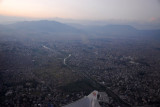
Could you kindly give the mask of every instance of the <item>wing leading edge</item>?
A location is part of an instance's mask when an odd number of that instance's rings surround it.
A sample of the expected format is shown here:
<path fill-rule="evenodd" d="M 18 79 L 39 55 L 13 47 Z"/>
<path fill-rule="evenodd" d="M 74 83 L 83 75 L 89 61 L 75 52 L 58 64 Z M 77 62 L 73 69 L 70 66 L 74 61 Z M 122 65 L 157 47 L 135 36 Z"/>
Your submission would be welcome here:
<path fill-rule="evenodd" d="M 100 104 L 99 104 L 97 99 L 98 91 L 94 91 L 91 93 L 87 96 L 86 96 L 83 98 L 77 101 L 72 103 L 65 106 L 63 107 L 101 107 Z"/>

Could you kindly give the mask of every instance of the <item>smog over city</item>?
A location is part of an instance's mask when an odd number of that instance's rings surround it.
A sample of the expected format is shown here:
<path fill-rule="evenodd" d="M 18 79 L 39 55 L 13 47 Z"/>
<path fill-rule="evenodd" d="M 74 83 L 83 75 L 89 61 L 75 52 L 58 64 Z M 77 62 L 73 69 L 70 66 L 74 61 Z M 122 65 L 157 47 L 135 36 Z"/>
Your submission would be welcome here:
<path fill-rule="evenodd" d="M 0 107 L 133 107 L 131 106 L 138 107 L 159 107 L 160 105 L 160 0 L 0 0 Z"/>

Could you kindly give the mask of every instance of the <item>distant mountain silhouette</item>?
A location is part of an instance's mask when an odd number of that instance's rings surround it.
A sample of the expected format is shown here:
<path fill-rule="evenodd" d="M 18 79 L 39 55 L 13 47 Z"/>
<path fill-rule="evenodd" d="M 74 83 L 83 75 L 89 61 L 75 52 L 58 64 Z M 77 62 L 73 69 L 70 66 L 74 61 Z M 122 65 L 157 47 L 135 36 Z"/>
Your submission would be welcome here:
<path fill-rule="evenodd" d="M 107 25 L 105 26 L 95 26 L 86 28 L 87 30 L 88 31 L 92 33 L 95 32 L 93 33 L 104 35 L 125 35 L 134 34 L 140 31 L 135 28 L 131 26 L 127 25 Z"/>
<path fill-rule="evenodd" d="M 60 23 L 55 21 L 42 20 L 40 21 L 29 21 L 19 22 L 12 24 L 7 25 L 7 27 L 17 30 L 22 31 L 37 32 L 50 32 L 61 33 L 61 32 L 65 33 L 68 32 L 66 33 L 70 32 L 72 33 L 79 32 L 79 30 L 73 27 L 69 26 L 65 24 Z"/>
<path fill-rule="evenodd" d="M 101 36 L 115 36 L 113 37 L 120 36 L 118 37 L 123 36 L 127 37 L 134 36 L 156 36 L 160 35 L 160 30 L 140 30 L 133 27 L 129 25 L 108 25 L 104 26 L 87 26 L 82 28 L 82 27 L 80 28 L 87 32 L 93 34 Z"/>
<path fill-rule="evenodd" d="M 57 22 L 55 21 L 41 20 L 39 21 L 30 21 L 18 22 L 13 24 L 5 25 L 0 25 L 0 30 L 1 32 L 5 32 L 5 34 L 10 33 L 11 36 L 11 34 L 20 35 L 24 35 L 39 36 L 37 37 L 41 36 L 41 37 L 45 35 L 46 36 L 54 36 L 58 37 L 59 35 L 62 37 L 71 37 L 69 38 L 75 37 L 79 37 L 81 36 L 82 38 L 86 36 L 89 37 L 93 37 L 93 35 L 97 37 L 108 36 L 113 37 L 117 37 L 117 36 L 121 37 L 140 36 L 155 36 L 159 38 L 160 32 L 160 30 L 139 30 L 129 25 L 115 25 L 97 26 L 90 26 L 84 27 L 86 26 L 75 27 L 62 23 Z"/>

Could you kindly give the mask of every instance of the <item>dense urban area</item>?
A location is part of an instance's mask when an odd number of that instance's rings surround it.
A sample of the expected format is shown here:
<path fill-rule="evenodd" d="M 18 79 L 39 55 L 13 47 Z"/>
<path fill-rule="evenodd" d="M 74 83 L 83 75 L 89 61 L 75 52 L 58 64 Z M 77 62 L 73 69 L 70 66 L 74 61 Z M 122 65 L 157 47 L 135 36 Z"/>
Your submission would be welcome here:
<path fill-rule="evenodd" d="M 94 90 L 101 92 L 105 92 L 108 96 L 108 102 L 100 102 L 102 107 L 129 106 L 159 106 L 160 104 L 160 42 L 159 38 L 148 36 L 115 37 L 107 36 L 108 37 L 73 39 L 75 40 L 56 40 L 52 39 L 18 38 L 20 39 L 9 37 L 0 40 L 0 106 L 5 107 L 32 107 L 30 106 L 39 107 L 57 107 L 66 105 L 86 96 Z"/>

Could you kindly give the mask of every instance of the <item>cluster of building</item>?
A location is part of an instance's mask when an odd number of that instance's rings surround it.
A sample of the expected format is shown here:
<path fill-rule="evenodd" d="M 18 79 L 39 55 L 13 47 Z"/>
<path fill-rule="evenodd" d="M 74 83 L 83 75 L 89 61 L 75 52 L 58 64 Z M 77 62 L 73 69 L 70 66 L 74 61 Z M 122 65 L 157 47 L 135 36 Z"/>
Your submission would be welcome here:
<path fill-rule="evenodd" d="M 1 98 L 0 106 L 8 106 L 25 107 L 32 106 L 39 107 L 50 106 L 57 107 L 65 105 L 73 102 L 91 93 L 84 91 L 66 92 L 60 89 L 61 86 L 65 85 L 64 82 L 69 80 L 75 82 L 76 79 L 71 74 L 77 76 L 77 80 L 87 78 L 91 78 L 114 93 L 116 95 L 125 102 L 130 105 L 138 106 L 153 105 L 158 105 L 160 101 L 160 71 L 160 51 L 156 50 L 146 43 L 142 43 L 134 40 L 131 42 L 128 40 L 116 40 L 118 39 L 110 40 L 101 39 L 97 40 L 79 41 L 75 41 L 48 43 L 42 45 L 36 44 L 35 48 L 39 48 L 36 50 L 24 48 L 26 49 L 22 58 L 25 57 L 26 59 L 25 61 L 31 60 L 28 65 L 28 68 L 24 66 L 15 68 L 16 62 L 12 68 L 1 69 L 1 75 L 0 92 Z M 106 102 L 100 102 L 102 107 L 111 106 L 118 106 L 118 104 L 114 98 L 108 94 L 107 96 L 109 96 Z M 53 67 L 51 68 L 56 68 L 58 74 L 52 78 L 52 70 L 42 69 L 45 72 L 39 71 L 35 71 L 34 66 L 42 68 Z M 70 54 L 71 56 L 65 60 L 65 66 L 64 63 L 64 59 Z M 56 58 L 55 62 L 50 60 Z M 18 48 L 19 51 L 24 49 Z M 56 63 L 61 63 L 55 66 Z M 38 75 L 37 73 L 43 73 Z"/>

